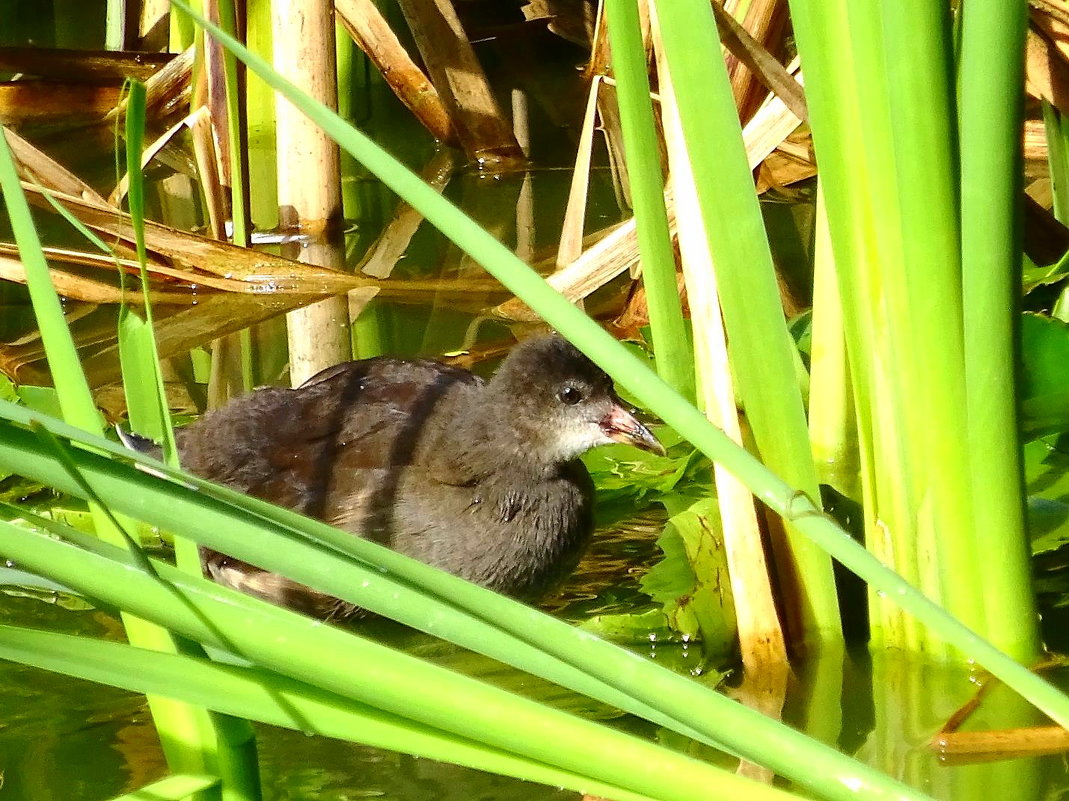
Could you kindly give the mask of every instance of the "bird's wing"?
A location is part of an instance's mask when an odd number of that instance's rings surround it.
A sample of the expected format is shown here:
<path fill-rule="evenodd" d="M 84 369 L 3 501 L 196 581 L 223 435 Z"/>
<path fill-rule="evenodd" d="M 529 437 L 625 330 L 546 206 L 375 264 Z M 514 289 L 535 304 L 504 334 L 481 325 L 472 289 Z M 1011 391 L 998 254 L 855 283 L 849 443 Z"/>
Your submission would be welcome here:
<path fill-rule="evenodd" d="M 368 488 L 378 484 L 381 473 L 406 465 L 428 412 L 449 386 L 480 381 L 469 372 L 430 361 L 406 361 L 382 357 L 330 367 L 296 389 L 265 388 L 238 399 L 183 430 L 178 436 L 183 462 L 193 472 L 245 492 L 316 517 L 332 517 L 328 508 L 339 494 L 367 495 Z"/>

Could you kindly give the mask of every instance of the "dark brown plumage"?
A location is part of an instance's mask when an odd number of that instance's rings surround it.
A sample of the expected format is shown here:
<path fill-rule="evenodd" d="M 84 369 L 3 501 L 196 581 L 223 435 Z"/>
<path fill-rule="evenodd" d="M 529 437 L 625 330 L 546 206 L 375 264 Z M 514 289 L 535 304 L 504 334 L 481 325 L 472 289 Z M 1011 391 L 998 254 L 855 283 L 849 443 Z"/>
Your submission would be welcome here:
<path fill-rule="evenodd" d="M 609 377 L 565 340 L 553 334 L 528 340 L 513 350 L 490 381 L 434 361 L 377 358 L 338 365 L 319 374 L 297 389 L 265 388 L 238 399 L 179 432 L 182 464 L 194 473 L 314 517 L 485 586 L 525 600 L 535 600 L 572 571 L 590 540 L 593 487 L 578 456 L 593 446 L 620 440 L 650 450 L 662 449 L 654 437 L 617 401 Z M 214 552 L 205 552 L 205 569 L 216 581 L 319 616 L 347 616 L 353 608 L 278 576 Z"/>

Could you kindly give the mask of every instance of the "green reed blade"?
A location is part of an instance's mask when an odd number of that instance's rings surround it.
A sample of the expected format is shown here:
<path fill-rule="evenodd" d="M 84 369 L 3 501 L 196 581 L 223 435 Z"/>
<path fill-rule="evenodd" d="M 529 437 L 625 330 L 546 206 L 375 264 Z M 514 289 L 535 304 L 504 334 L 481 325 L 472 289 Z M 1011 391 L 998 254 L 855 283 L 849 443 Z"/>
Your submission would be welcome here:
<path fill-rule="evenodd" d="M 643 740 L 548 707 L 389 648 L 374 641 L 273 606 L 159 563 L 155 567 L 165 584 L 134 568 L 125 553 L 102 546 L 94 553 L 0 523 L 0 550 L 32 568 L 55 570 L 64 583 L 110 603 L 135 604 L 140 613 L 187 636 L 202 636 L 206 641 L 256 665 L 274 670 L 382 711 L 477 742 L 653 798 L 683 801 L 700 793 L 702 785 L 721 787 L 740 798 L 755 790 L 749 781 Z M 196 701 L 214 708 L 203 696 Z"/>
<path fill-rule="evenodd" d="M 172 516 L 180 533 L 183 527 L 203 532 L 207 544 L 244 560 L 289 573 L 299 581 L 514 664 L 622 708 L 648 715 L 649 708 L 660 712 L 653 719 L 689 734 L 726 745 L 730 750 L 766 764 L 829 797 L 852 797 L 846 785 L 863 786 L 874 797 L 896 797 L 904 788 L 889 779 L 687 679 L 534 610 L 388 550 L 288 512 L 192 478 L 182 478 L 197 486 L 196 492 L 179 486 L 161 487 L 161 481 L 87 452 L 78 454 L 81 468 L 93 474 L 95 488 L 112 487 L 115 495 L 105 496 L 151 520 Z M 18 429 L 0 427 L 0 432 L 12 445 L 0 461 L 32 476 L 48 468 L 43 459 L 22 446 Z M 101 588 L 82 587 L 91 596 L 117 584 L 99 568 L 77 581 L 102 581 Z M 254 511 L 260 524 L 250 528 L 248 514 L 237 513 L 235 505 Z M 801 526 L 817 521 L 838 530 L 823 517 L 798 516 Z M 54 573 L 60 560 L 53 556 L 38 565 Z M 431 605 L 423 593 L 430 593 L 447 602 L 446 606 Z M 62 481 L 65 474 L 50 471 L 47 478 Z M 144 601 L 146 590 L 138 589 L 133 600 Z M 817 762 L 827 766 L 817 773 L 808 768 Z M 842 782 L 828 780 L 832 776 L 849 776 Z M 268 515 L 280 522 L 268 526 Z M 212 496 L 228 499 L 224 506 Z M 467 617 L 467 634 L 460 623 Z M 585 673 L 586 681 L 575 681 Z"/>
<path fill-rule="evenodd" d="M 50 370 L 64 416 L 69 423 L 85 431 L 100 432 L 102 423 L 91 394 L 57 295 L 51 281 L 48 268 L 2 128 L 0 128 L 0 185 L 27 276 L 27 283 L 43 341 Z M 212 773 L 215 739 L 210 730 L 210 723 L 203 711 L 162 699 L 151 699 L 152 710 L 169 763 L 176 770 L 194 773 Z M 169 633 L 145 622 L 126 616 L 124 621 L 130 641 L 162 650 L 173 650 L 176 646 Z M 114 527 L 111 514 L 96 504 L 89 504 L 97 535 L 120 545 L 124 542 L 122 530 Z M 259 801 L 253 797 L 244 801 Z"/>
<path fill-rule="evenodd" d="M 524 779 L 610 797 L 640 801 L 649 797 L 633 793 L 614 785 L 601 783 L 447 733 L 310 686 L 265 669 L 212 662 L 201 658 L 146 651 L 121 644 L 0 624 L 0 657 L 137 692 L 160 694 L 271 725 L 332 737 Z M 792 798 L 778 792 L 776 798 Z"/>

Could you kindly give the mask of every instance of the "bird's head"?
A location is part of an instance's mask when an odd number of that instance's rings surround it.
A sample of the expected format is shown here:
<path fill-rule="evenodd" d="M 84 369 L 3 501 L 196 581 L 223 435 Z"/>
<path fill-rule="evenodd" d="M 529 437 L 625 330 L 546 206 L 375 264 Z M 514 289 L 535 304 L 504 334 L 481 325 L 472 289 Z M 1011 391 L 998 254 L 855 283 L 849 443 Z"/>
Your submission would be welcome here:
<path fill-rule="evenodd" d="M 507 417 L 503 422 L 517 433 L 517 442 L 532 449 L 530 456 L 550 463 L 570 461 L 595 446 L 618 442 L 663 455 L 665 449 L 654 436 L 617 397 L 610 377 L 569 342 L 557 334 L 530 338 L 516 347 L 504 361 L 488 386 L 494 401 Z"/>

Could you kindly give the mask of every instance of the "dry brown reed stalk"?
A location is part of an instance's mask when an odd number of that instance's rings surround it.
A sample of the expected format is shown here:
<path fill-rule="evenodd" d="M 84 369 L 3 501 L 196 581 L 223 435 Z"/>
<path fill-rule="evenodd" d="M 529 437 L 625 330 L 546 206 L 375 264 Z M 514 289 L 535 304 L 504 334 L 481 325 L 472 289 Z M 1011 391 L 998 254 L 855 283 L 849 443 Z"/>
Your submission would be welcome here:
<path fill-rule="evenodd" d="M 782 39 L 786 29 L 788 10 L 786 0 L 751 0 L 746 9 L 744 17 L 739 21 L 720 6 L 718 0 L 711 0 L 721 31 L 721 37 L 731 53 L 728 59 L 729 76 L 741 120 L 745 123 L 762 103 L 767 95 L 768 84 L 761 76 L 754 62 L 767 59 L 774 64 L 780 64 L 776 58 L 783 50 Z M 725 37 L 725 29 L 730 30 L 730 35 Z"/>
<path fill-rule="evenodd" d="M 530 0 L 520 8 L 527 22 L 544 21 L 549 31 L 585 49 L 591 49 L 594 40 L 600 3 L 568 3 L 568 0 Z"/>
<path fill-rule="evenodd" d="M 367 280 L 310 265 L 302 266 L 294 261 L 212 240 L 186 231 L 146 220 L 146 244 L 161 272 L 164 264 L 191 282 L 209 285 L 225 283 L 228 290 L 246 294 L 285 293 L 308 294 L 339 292 L 367 284 Z M 132 224 L 128 215 L 113 208 L 83 201 L 79 198 L 51 192 L 52 198 L 63 206 L 88 227 L 130 243 L 134 241 Z M 24 182 L 23 189 L 39 204 L 43 204 L 42 191 L 38 186 Z"/>
<path fill-rule="evenodd" d="M 591 83 L 577 150 L 556 259 L 556 265 L 558 272 L 581 256 L 590 173 L 592 158 L 599 92 L 602 85 L 602 76 L 594 75 Z"/>
<path fill-rule="evenodd" d="M 174 57 L 169 53 L 138 53 L 35 47 L 6 47 L 0 47 L 0 71 L 30 75 L 39 78 L 53 78 L 61 81 L 68 80 L 73 76 L 81 83 L 120 85 L 127 78 L 146 80 Z"/>
<path fill-rule="evenodd" d="M 149 296 L 154 301 L 155 331 L 161 358 L 184 355 L 193 349 L 322 298 L 324 293 L 289 294 L 214 292 L 202 286 L 154 284 Z M 96 387 L 118 380 L 120 373 L 113 309 L 101 309 L 101 305 L 115 303 L 121 298 L 115 284 L 114 261 L 100 254 L 71 254 L 66 257 L 54 250 L 47 251 L 54 279 L 67 299 L 65 314 L 81 356 L 91 386 Z M 365 300 L 370 294 L 381 290 L 384 296 L 399 302 L 425 304 L 436 301 L 476 314 L 481 310 L 485 298 L 505 294 L 495 280 L 405 281 L 376 282 L 369 279 L 356 279 L 364 284 L 348 294 Z M 0 371 L 19 384 L 48 385 L 50 378 L 37 332 L 0 343 Z M 16 260 L 14 247 L 0 244 L 0 269 L 5 270 L 2 277 L 21 282 L 25 281 L 21 263 Z M 101 277 L 58 266 L 62 263 L 90 263 L 94 261 L 105 270 Z M 141 299 L 135 294 L 127 293 L 121 297 L 132 302 Z M 136 270 L 134 260 L 125 260 L 124 266 Z"/>
<path fill-rule="evenodd" d="M 790 73 L 764 44 L 713 0 L 712 6 L 724 45 L 729 52 L 728 58 L 738 66 L 732 80 L 741 121 L 747 122 L 766 100 L 770 91 L 782 100 L 800 120 L 807 120 L 808 114 L 802 89 L 792 78 Z M 785 13 L 785 4 L 780 0 L 768 0 L 760 6 L 770 14 Z M 760 29 L 766 37 L 772 35 L 772 30 L 777 30 L 777 24 L 773 18 L 760 17 L 756 23 L 765 26 Z M 754 3 L 750 8 L 747 19 L 757 12 L 758 4 Z"/>
<path fill-rule="evenodd" d="M 119 101 L 121 90 L 114 86 L 72 85 L 60 85 L 38 81 L 14 81 L 0 85 L 0 124 L 13 127 L 79 125 L 97 123 L 106 118 L 110 109 Z"/>
<path fill-rule="evenodd" d="M 594 242 L 585 251 L 547 278 L 550 284 L 573 302 L 580 300 L 625 272 L 637 270 L 640 259 L 633 219 L 622 224 L 608 228 L 585 237 L 584 242 Z M 754 168 L 763 163 L 783 142 L 787 135 L 798 128 L 800 121 L 779 97 L 771 96 L 743 130 L 750 166 Z M 534 320 L 535 316 L 520 300 L 513 299 L 493 309 L 491 314 L 507 319 L 519 321 Z M 669 188 L 665 195 L 671 233 L 675 236 L 676 228 L 673 194 Z M 797 71 L 797 63 L 790 65 L 793 71 Z"/>
<path fill-rule="evenodd" d="M 932 747 L 939 752 L 941 765 L 952 765 L 969 764 L 1069 752 L 1069 732 L 1060 726 L 1051 725 L 980 731 L 961 731 L 939 734 L 937 745 Z"/>
<path fill-rule="evenodd" d="M 411 58 L 372 0 L 335 0 L 335 12 L 354 42 L 378 70 L 395 94 L 435 139 L 452 146 L 459 146 L 456 129 L 450 115 L 437 90 L 419 67 Z"/>
<path fill-rule="evenodd" d="M 1043 9 L 1033 7 L 1030 12 L 1030 22 L 1026 47 L 1026 91 L 1033 96 L 1051 103 L 1064 115 L 1069 113 L 1069 24 L 1058 10 L 1068 6 L 1062 4 L 1052 4 Z"/>
<path fill-rule="evenodd" d="M 433 82 L 450 113 L 459 142 L 469 158 L 487 170 L 505 170 L 518 168 L 525 164 L 526 159 L 500 107 L 450 0 L 400 0 L 400 6 Z"/>
<path fill-rule="evenodd" d="M 507 294 L 493 278 L 405 280 L 382 281 L 332 271 L 202 237 L 148 221 L 146 237 L 150 251 L 147 267 L 154 288 L 165 289 L 179 287 L 186 293 L 215 290 L 231 294 L 258 297 L 292 295 L 307 297 L 342 294 L 352 291 L 376 290 L 396 302 L 417 304 L 429 302 L 437 297 L 466 308 L 482 310 L 481 303 L 472 304 L 471 297 L 502 296 Z M 62 248 L 44 247 L 43 251 L 52 264 L 53 271 L 64 271 L 63 264 L 94 268 L 113 274 L 117 265 L 132 273 L 138 271 L 132 249 L 122 242 L 111 243 L 119 259 L 106 254 Z M 116 221 L 108 221 L 106 208 L 103 217 L 93 213 L 94 209 L 76 207 L 68 197 L 58 199 L 89 227 L 113 235 L 129 231 L 127 217 L 115 211 Z M 0 256 L 16 257 L 18 251 L 14 244 L 0 242 Z M 18 271 L 10 280 L 24 282 L 24 272 Z M 85 274 L 80 270 L 66 270 L 71 275 Z M 184 254 L 181 262 L 175 254 Z M 29 192 L 35 187 L 24 185 Z"/>
<path fill-rule="evenodd" d="M 530 262 L 533 257 L 537 231 L 533 189 L 530 170 L 525 170 L 523 175 L 515 209 L 516 255 L 525 262 Z M 530 155 L 530 125 L 527 93 L 523 89 L 513 88 L 510 94 L 513 132 L 525 157 Z"/>
<path fill-rule="evenodd" d="M 178 110 L 188 99 L 192 52 L 174 56 L 167 54 L 109 54 L 86 51 L 71 51 L 34 48 L 0 48 L 0 64 L 46 76 L 54 76 L 67 80 L 72 73 L 78 76 L 78 83 L 61 83 L 29 79 L 0 84 L 0 124 L 19 126 L 48 125 L 52 126 L 108 123 L 123 112 L 125 105 L 120 84 L 125 77 L 145 78 L 149 87 L 148 110 L 149 117 L 165 117 Z"/>
<path fill-rule="evenodd" d="M 190 47 L 173 58 L 146 80 L 146 114 L 148 119 L 163 119 L 188 107 L 191 94 L 191 82 L 194 57 L 194 48 Z M 125 113 L 126 101 L 124 97 L 111 108 L 104 120 L 110 123 Z"/>
<path fill-rule="evenodd" d="M 142 0 L 140 4 L 140 13 L 138 27 L 139 48 L 144 51 L 159 51 L 167 49 L 170 30 L 170 19 L 171 5 L 169 0 Z"/>
<path fill-rule="evenodd" d="M 975 693 L 951 715 L 929 743 L 929 748 L 938 754 L 941 764 L 957 765 L 1020 758 L 1026 756 L 1069 752 L 1069 731 L 1060 726 L 1036 726 L 964 731 L 960 730 L 983 705 L 985 700 L 997 688 L 1006 689 L 996 678 L 988 675 L 980 678 Z M 1031 670 L 1038 674 L 1065 666 L 1064 657 L 1053 657 L 1033 666 Z"/>
<path fill-rule="evenodd" d="M 584 123 L 556 265 L 559 273 L 549 279 L 555 288 L 576 302 L 628 269 L 634 277 L 638 264 L 638 248 L 634 238 L 634 221 L 626 222 L 627 231 L 616 230 L 600 249 L 581 256 L 578 243 L 582 238 L 583 222 L 582 207 L 585 201 L 589 160 L 584 157 L 590 146 L 594 124 L 589 105 Z M 805 117 L 805 97 L 797 76 L 797 58 L 788 68 L 780 64 L 736 22 L 726 22 L 726 43 L 733 52 L 737 52 L 764 86 L 772 86 L 774 94 L 768 95 L 743 131 L 751 167 L 756 168 L 786 141 Z M 601 15 L 595 30 L 587 75 L 591 76 L 590 104 L 594 104 L 605 136 L 613 175 L 624 203 L 630 195 L 625 170 L 620 170 L 620 137 L 614 84 L 608 77 L 608 44 Z M 531 318 L 519 301 L 511 301 L 493 310 L 501 317 L 514 320 Z M 672 214 L 670 192 L 666 192 L 670 226 L 676 226 Z M 643 34 L 649 33 L 649 14 L 641 15 Z"/>
<path fill-rule="evenodd" d="M 291 227 L 308 236 L 307 243 L 295 245 L 299 262 L 336 270 L 344 267 L 344 253 L 339 241 L 341 214 L 340 157 L 337 144 L 291 103 L 279 95 L 276 100 L 277 168 L 279 216 L 281 227 Z M 273 41 L 275 68 L 314 99 L 336 109 L 337 93 L 333 5 L 329 0 L 280 0 L 272 6 Z M 290 313 L 287 318 L 291 382 L 295 386 L 325 368 L 352 358 L 347 299 L 335 297 Z"/>
<path fill-rule="evenodd" d="M 202 118 L 206 113 L 206 109 L 201 107 L 173 125 L 143 149 L 140 164 L 143 170 L 174 138 L 183 128 L 188 127 L 192 130 L 198 119 Z M 120 179 L 107 199 L 107 204 L 116 208 L 120 206 L 128 190 L 130 177 L 127 172 Z"/>
<path fill-rule="evenodd" d="M 1048 157 L 1048 147 L 1046 130 L 1043 122 L 1038 120 L 1027 120 L 1024 125 L 1023 140 L 1025 161 L 1031 163 L 1045 165 Z M 1048 169 L 1042 169 L 1042 175 L 1049 175 Z"/>
<path fill-rule="evenodd" d="M 52 190 L 103 206 L 107 205 L 107 201 L 93 188 L 77 176 L 10 129 L 5 129 L 6 141 L 15 159 L 20 177 L 24 180 Z"/>
<path fill-rule="evenodd" d="M 222 172 L 230 162 L 222 160 L 221 155 L 228 148 L 219 148 L 217 139 L 218 127 L 207 107 L 202 106 L 190 125 L 191 138 L 198 169 L 199 183 L 207 212 L 209 228 L 212 237 L 216 239 L 227 239 L 226 226 L 231 206 L 228 193 L 224 189 L 225 183 Z"/>
<path fill-rule="evenodd" d="M 231 66 L 235 70 L 234 97 L 228 97 L 227 56 L 221 45 L 212 37 L 203 37 L 203 60 L 194 94 L 194 102 L 202 105 L 205 112 L 190 129 L 202 197 L 207 211 L 210 235 L 215 239 L 232 241 L 241 246 L 247 246 L 249 197 L 247 128 L 245 121 L 244 64 L 235 60 Z M 217 408 L 248 389 L 242 367 L 244 346 L 243 333 L 231 333 L 213 340 L 211 344 L 211 368 L 205 395 L 207 408 Z M 235 7 L 237 20 L 223 22 L 219 0 L 206 0 L 204 11 L 208 19 L 227 28 L 235 27 L 238 38 L 244 40 L 244 12 Z M 237 186 L 245 196 L 240 205 L 246 220 L 235 220 L 232 191 Z M 232 237 L 226 230 L 226 221 L 232 221 Z M 238 116 L 236 121 L 230 118 L 232 111 Z M 235 181 L 235 173 L 245 180 Z"/>
<path fill-rule="evenodd" d="M 235 183 L 233 176 L 235 169 L 247 171 L 247 164 L 231 164 L 231 149 L 228 145 L 231 131 L 230 110 L 227 95 L 224 49 L 213 37 L 205 37 L 204 53 L 203 86 L 204 95 L 202 100 L 199 94 L 195 96 L 198 105 L 202 103 L 208 108 L 209 112 L 206 122 L 211 134 L 211 141 L 219 184 L 224 187 L 233 187 Z M 244 87 L 245 67 L 240 61 L 235 60 L 237 98 L 233 104 L 241 118 L 245 107 Z M 240 140 L 236 149 L 239 154 L 246 154 L 248 150 L 245 120 L 240 118 L 236 127 Z M 220 10 L 218 0 L 206 0 L 205 13 L 211 21 L 220 24 Z M 229 215 L 230 199 L 228 193 L 222 193 L 217 201 Z M 239 29 L 244 27 L 239 20 Z M 239 36 L 244 37 L 240 30 Z M 247 179 L 244 184 L 247 188 Z"/>
<path fill-rule="evenodd" d="M 122 289 L 114 280 L 108 281 L 94 275 L 78 274 L 62 269 L 51 269 L 52 282 L 58 294 L 66 298 L 96 304 L 118 304 L 122 301 L 141 306 L 145 301 L 145 295 L 139 291 Z M 149 298 L 153 304 L 192 305 L 197 300 L 188 288 L 176 289 L 157 288 L 150 291 Z M 0 253 L 0 280 L 25 284 L 25 272 L 22 262 L 18 257 Z M 136 269 L 136 263 L 126 260 L 123 265 L 131 269 Z"/>
<path fill-rule="evenodd" d="M 624 146 L 614 79 L 611 73 L 609 41 L 606 32 L 604 4 L 602 4 L 594 37 L 594 46 L 587 71 L 589 76 L 600 75 L 604 81 L 598 94 L 597 111 L 605 137 L 611 172 L 621 206 L 631 207 L 630 180 L 625 166 Z M 638 0 L 638 10 L 642 38 L 647 54 L 651 53 L 649 8 L 647 0 Z M 666 157 L 662 151 L 662 164 L 666 166 Z"/>
<path fill-rule="evenodd" d="M 315 296 L 288 295 L 252 297 L 218 293 L 198 293 L 195 305 L 165 303 L 154 307 L 155 325 L 154 329 L 161 358 L 185 354 L 191 349 L 204 345 L 207 340 L 223 336 L 278 315 L 300 305 L 309 303 Z M 117 380 L 121 377 L 113 310 L 99 315 L 87 315 L 84 326 L 70 325 L 90 386 L 101 386 Z M 39 343 L 26 342 L 19 346 L 0 347 L 0 370 L 18 383 L 39 384 L 49 382 L 47 366 Z"/>

